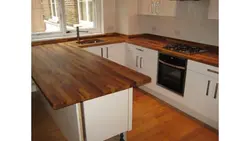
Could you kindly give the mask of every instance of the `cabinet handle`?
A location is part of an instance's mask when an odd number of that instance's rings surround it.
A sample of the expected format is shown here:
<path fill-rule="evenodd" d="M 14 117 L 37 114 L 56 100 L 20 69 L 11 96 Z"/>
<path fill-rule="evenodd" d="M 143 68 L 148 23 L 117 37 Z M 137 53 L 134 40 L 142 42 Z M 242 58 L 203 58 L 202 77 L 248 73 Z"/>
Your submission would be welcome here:
<path fill-rule="evenodd" d="M 138 67 L 138 56 L 136 56 L 136 67 Z"/>
<path fill-rule="evenodd" d="M 208 72 L 210 72 L 218 74 L 218 71 L 210 70 L 212 69 L 207 69 Z"/>
<path fill-rule="evenodd" d="M 109 58 L 108 51 L 108 47 L 106 47 L 107 54 L 106 52 L 107 58 Z"/>
<path fill-rule="evenodd" d="M 218 83 L 216 83 L 215 91 L 214 95 L 214 99 L 216 99 L 217 95 L 218 87 Z"/>
<path fill-rule="evenodd" d="M 103 48 L 101 48 L 101 55 L 103 58 Z"/>
<path fill-rule="evenodd" d="M 143 52 L 144 50 L 137 48 L 136 49 L 136 50 L 141 51 Z"/>
<path fill-rule="evenodd" d="M 140 57 L 140 68 L 142 68 L 142 57 Z"/>
<path fill-rule="evenodd" d="M 208 96 L 210 84 L 211 81 L 209 79 L 207 85 L 206 95 Z"/>

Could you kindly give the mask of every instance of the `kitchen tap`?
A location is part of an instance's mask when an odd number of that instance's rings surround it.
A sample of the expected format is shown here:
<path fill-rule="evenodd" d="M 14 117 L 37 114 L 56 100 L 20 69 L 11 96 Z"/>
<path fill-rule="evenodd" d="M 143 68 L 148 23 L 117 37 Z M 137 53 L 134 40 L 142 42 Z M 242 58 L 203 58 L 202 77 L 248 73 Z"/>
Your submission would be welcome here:
<path fill-rule="evenodd" d="M 78 43 L 80 43 L 80 34 L 78 33 L 83 32 L 88 33 L 88 31 L 79 31 L 79 26 L 76 27 L 77 37 Z"/>

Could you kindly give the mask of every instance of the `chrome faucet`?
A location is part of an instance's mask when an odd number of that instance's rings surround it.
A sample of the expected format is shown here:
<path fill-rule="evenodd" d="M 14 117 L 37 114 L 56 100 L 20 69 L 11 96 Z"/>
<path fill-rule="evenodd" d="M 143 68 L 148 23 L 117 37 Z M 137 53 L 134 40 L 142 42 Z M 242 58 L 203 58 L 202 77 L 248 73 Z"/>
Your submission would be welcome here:
<path fill-rule="evenodd" d="M 88 31 L 79 31 L 79 26 L 76 27 L 77 36 L 77 40 L 79 44 L 80 42 L 80 34 L 78 33 L 83 32 L 88 33 Z"/>

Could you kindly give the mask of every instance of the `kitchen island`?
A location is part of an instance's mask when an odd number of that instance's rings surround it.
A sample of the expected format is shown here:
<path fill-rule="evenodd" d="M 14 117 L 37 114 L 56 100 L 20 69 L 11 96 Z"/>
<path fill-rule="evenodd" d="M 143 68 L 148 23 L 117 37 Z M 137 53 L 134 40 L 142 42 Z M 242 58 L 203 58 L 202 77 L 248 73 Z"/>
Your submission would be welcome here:
<path fill-rule="evenodd" d="M 41 92 L 41 96 L 49 112 L 64 135 L 69 141 L 81 141 L 85 140 L 90 141 L 97 141 L 104 140 L 121 133 L 128 131 L 132 129 L 132 102 L 133 87 L 141 86 L 151 81 L 150 77 L 147 76 L 101 57 L 97 56 L 79 48 L 74 48 L 66 45 L 54 44 L 49 44 L 47 45 L 41 45 L 32 47 L 32 77 Z"/>

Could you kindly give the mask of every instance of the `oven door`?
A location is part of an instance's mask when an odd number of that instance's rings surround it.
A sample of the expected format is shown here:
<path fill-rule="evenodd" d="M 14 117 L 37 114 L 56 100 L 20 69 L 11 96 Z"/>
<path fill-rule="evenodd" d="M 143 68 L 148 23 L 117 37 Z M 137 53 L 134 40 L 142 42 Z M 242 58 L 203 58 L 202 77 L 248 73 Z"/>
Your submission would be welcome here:
<path fill-rule="evenodd" d="M 168 89 L 175 92 L 176 93 L 182 96 L 183 96 L 184 92 L 185 77 L 186 73 L 186 68 L 181 66 L 177 66 L 172 64 L 170 64 L 161 60 L 159 60 L 158 63 L 158 70 L 157 83 L 158 85 Z"/>

